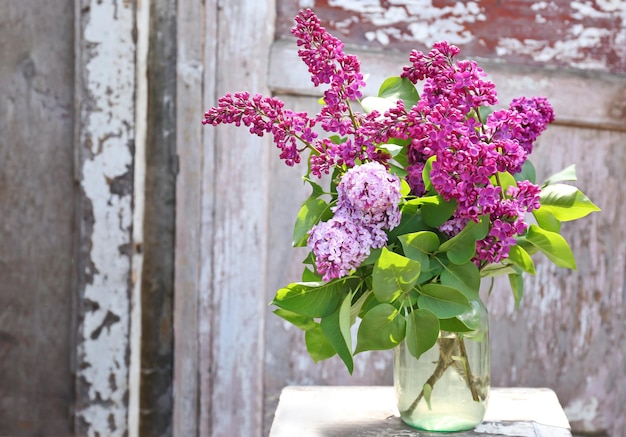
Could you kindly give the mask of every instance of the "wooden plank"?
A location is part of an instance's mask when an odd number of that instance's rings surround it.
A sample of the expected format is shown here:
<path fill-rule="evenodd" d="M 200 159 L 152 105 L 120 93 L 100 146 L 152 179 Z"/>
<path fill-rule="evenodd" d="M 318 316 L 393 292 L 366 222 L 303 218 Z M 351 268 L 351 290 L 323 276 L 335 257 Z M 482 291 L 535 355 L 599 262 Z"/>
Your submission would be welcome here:
<path fill-rule="evenodd" d="M 177 76 L 176 57 L 176 2 L 172 0 L 155 0 L 142 5 L 150 8 L 150 18 L 146 30 L 149 34 L 149 51 L 147 55 L 147 111 L 144 115 L 147 126 L 145 153 L 145 211 L 141 217 L 143 224 L 143 274 L 141 278 L 141 381 L 140 435 L 148 437 L 169 436 L 172 431 L 172 392 L 174 348 L 173 339 L 173 315 L 176 175 L 178 163 L 176 153 L 176 80 Z"/>
<path fill-rule="evenodd" d="M 264 298 L 266 282 L 267 229 L 269 214 L 267 209 L 268 145 L 265 138 L 252 137 L 246 129 L 239 129 L 229 126 L 216 129 L 214 162 L 206 166 L 203 175 L 208 196 L 212 208 L 203 208 L 204 217 L 212 219 L 213 227 L 203 232 L 213 232 L 211 264 L 203 257 L 203 276 L 208 282 L 212 309 L 211 386 L 203 388 L 210 397 L 210 405 L 203 404 L 201 408 L 210 408 L 210 435 L 225 437 L 235 435 L 260 436 L 262 431 L 263 377 L 263 330 L 267 303 Z M 216 62 L 217 76 L 205 76 L 205 81 L 216 80 L 216 96 L 239 90 L 268 94 L 267 77 L 269 50 L 273 37 L 274 1 L 261 2 L 248 0 L 243 2 L 223 2 L 218 9 L 218 46 Z M 208 106 L 215 104 L 214 100 L 204 102 Z"/>
<path fill-rule="evenodd" d="M 72 435 L 72 421 L 69 413 L 74 402 L 73 379 L 71 367 L 73 324 L 74 242 L 75 232 L 74 219 L 73 132 L 74 47 L 72 1 L 44 2 L 25 0 L 0 2 L 0 195 L 0 436 L 40 435 Z"/>
<path fill-rule="evenodd" d="M 200 123 L 203 106 L 202 96 L 204 68 L 211 70 L 211 63 L 204 66 L 203 39 L 204 20 L 209 20 L 216 6 L 214 1 L 207 1 L 204 7 L 199 7 L 196 1 L 179 0 L 177 8 L 177 72 L 176 105 L 176 141 L 179 164 L 179 172 L 176 183 L 176 221 L 174 295 L 174 367 L 173 396 L 174 400 L 172 432 L 174 436 L 193 437 L 198 435 L 200 410 L 199 399 L 201 389 L 204 385 L 202 375 L 208 370 L 199 362 L 199 351 L 202 345 L 198 316 L 201 291 L 200 284 L 202 206 L 202 170 L 204 159 L 203 137 Z M 206 37 L 210 45 L 213 27 L 209 26 Z"/>
<path fill-rule="evenodd" d="M 312 386 L 306 387 L 290 386 L 282 390 L 280 401 L 270 433 L 270 437 L 337 435 L 348 437 L 375 436 L 420 436 L 426 434 L 403 423 L 397 410 L 394 388 L 390 386 L 347 387 L 343 386 Z M 544 388 L 492 388 L 484 421 L 473 430 L 455 433 L 458 437 L 496 436 L 543 437 L 570 437 L 569 424 L 554 392 Z"/>
<path fill-rule="evenodd" d="M 279 3 L 278 32 L 280 36 L 289 36 L 294 17 L 299 8 L 310 7 L 317 13 L 326 28 L 347 43 L 387 53 L 392 49 L 408 50 L 430 48 L 435 41 L 446 40 L 459 46 L 467 56 L 486 58 L 505 62 L 510 65 L 555 66 L 621 74 L 626 73 L 626 3 L 619 1 L 572 2 L 568 0 L 555 0 L 548 2 L 529 2 L 525 0 L 511 0 L 505 1 L 487 0 L 471 2 L 410 0 L 378 1 L 339 0 L 333 1 L 298 1 L 283 0 Z"/>
<path fill-rule="evenodd" d="M 500 385 L 548 385 L 558 393 L 574 430 L 579 432 L 621 435 L 626 425 L 623 406 L 626 399 L 626 370 L 623 365 L 626 355 L 626 327 L 623 322 L 626 311 L 626 277 L 626 218 L 623 213 L 626 190 L 621 175 L 626 162 L 626 133 L 554 126 L 543 134 L 539 145 L 532 154 L 540 181 L 566 165 L 576 164 L 580 188 L 601 207 L 603 211 L 576 222 L 562 224 L 563 234 L 571 246 L 577 261 L 577 272 L 556 268 L 540 256 L 534 258 L 537 274 L 526 278 L 524 298 L 519 312 L 515 311 L 512 297 L 505 283 L 498 283 L 487 303 L 492 324 L 492 367 L 493 383 Z"/>
<path fill-rule="evenodd" d="M 135 72 L 134 3 L 109 0 L 82 0 L 76 3 L 76 98 L 77 104 L 76 139 L 77 169 L 80 186 L 78 213 L 80 228 L 78 256 L 78 302 L 79 324 L 77 338 L 76 377 L 77 400 L 75 425 L 77 434 L 92 435 L 125 436 L 128 432 L 129 367 L 128 369 L 131 282 L 133 183 L 133 163 Z"/>

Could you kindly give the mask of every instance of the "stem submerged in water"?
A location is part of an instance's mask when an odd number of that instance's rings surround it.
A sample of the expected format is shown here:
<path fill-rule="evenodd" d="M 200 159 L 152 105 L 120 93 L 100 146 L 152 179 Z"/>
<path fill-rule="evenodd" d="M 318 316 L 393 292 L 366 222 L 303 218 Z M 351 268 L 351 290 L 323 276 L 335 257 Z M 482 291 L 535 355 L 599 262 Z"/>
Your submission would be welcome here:
<path fill-rule="evenodd" d="M 439 357 L 435 369 L 424 385 L 429 385 L 433 390 L 435 384 L 443 375 L 449 366 L 455 366 L 459 374 L 463 376 L 470 390 L 473 400 L 477 402 L 481 400 L 476 386 L 476 382 L 472 373 L 464 340 L 458 333 L 452 338 L 439 338 L 437 342 L 439 346 Z M 401 414 L 411 416 L 419 403 L 424 397 L 424 387 L 419 394 L 407 409 L 401 412 Z"/>

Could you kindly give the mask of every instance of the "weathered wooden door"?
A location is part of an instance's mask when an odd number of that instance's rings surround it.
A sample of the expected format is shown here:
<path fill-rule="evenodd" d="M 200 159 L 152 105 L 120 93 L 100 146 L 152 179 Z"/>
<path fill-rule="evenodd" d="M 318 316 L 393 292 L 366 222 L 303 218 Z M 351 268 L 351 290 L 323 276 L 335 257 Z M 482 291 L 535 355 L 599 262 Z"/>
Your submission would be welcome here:
<path fill-rule="evenodd" d="M 145 144 L 135 121 L 145 118 L 142 83 L 145 63 L 146 8 L 141 2 L 86 0 L 47 2 L 13 0 L 0 3 L 0 235 L 0 435 L 21 436 L 120 436 L 137 434 L 139 371 L 137 279 L 141 273 L 141 241 L 143 177 L 135 168 Z"/>
<path fill-rule="evenodd" d="M 73 129 L 73 1 L 45 2 L 34 8 L 34 2 L 24 1 L 1 2 L 0 10 L 0 435 L 69 435 L 72 428 L 68 407 L 74 401 L 73 378 L 70 366 L 72 353 L 73 253 L 75 230 L 74 220 Z"/>
<path fill-rule="evenodd" d="M 493 327 L 493 384 L 501 385 L 549 386 L 557 390 L 575 430 L 623 436 L 626 389 L 624 339 L 626 240 L 623 204 L 626 197 L 620 170 L 626 163 L 626 50 L 626 5 L 622 2 L 508 2 L 340 1 L 258 1 L 206 2 L 203 10 L 190 1 L 179 1 L 178 106 L 178 145 L 181 172 L 178 179 L 176 305 L 175 434 L 225 436 L 267 434 L 280 388 L 288 384 L 391 384 L 391 354 L 376 353 L 360 357 L 350 378 L 337 360 L 314 365 L 304 350 L 301 334 L 279 322 L 267 305 L 277 288 L 298 278 L 302 254 L 290 248 L 290 232 L 304 189 L 299 181 L 301 169 L 284 167 L 272 145 L 249 135 L 244 128 L 201 128 L 198 117 L 224 93 L 242 90 L 276 94 L 294 109 L 316 112 L 319 92 L 313 88 L 288 32 L 299 8 L 312 7 L 329 30 L 347 42 L 361 59 L 374 93 L 384 77 L 399 74 L 411 48 L 426 50 L 437 40 L 445 39 L 460 46 L 465 56 L 479 56 L 497 86 L 503 106 L 516 96 L 546 95 L 556 108 L 557 121 L 544 136 L 534 156 L 540 179 L 569 164 L 577 164 L 581 187 L 604 209 L 602 213 L 575 225 L 568 225 L 564 232 L 578 257 L 578 272 L 557 271 L 538 260 L 538 276 L 527 279 L 527 295 L 520 311 L 515 313 L 509 292 L 499 283 L 488 301 Z"/>

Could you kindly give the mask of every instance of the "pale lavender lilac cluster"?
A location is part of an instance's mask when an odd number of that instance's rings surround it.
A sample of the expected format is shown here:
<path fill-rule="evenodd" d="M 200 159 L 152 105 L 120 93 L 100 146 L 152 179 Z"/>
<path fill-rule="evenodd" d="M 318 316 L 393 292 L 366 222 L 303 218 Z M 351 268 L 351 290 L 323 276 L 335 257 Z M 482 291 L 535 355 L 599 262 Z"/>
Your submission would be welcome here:
<path fill-rule="evenodd" d="M 386 163 L 391 156 L 377 147 L 395 138 L 409 141 L 407 148 L 408 163 L 406 180 L 415 196 L 427 194 L 422 174 L 428 160 L 433 157 L 430 180 L 434 188 L 444 199 L 458 203 L 454 214 L 439 230 L 451 237 L 461 231 L 470 220 L 477 221 L 485 215 L 491 222 L 487 238 L 477 242 L 476 264 L 498 262 L 507 256 L 515 237 L 526 230 L 524 214 L 539 207 L 539 187 L 526 181 L 504 192 L 494 180 L 500 172 L 518 173 L 532 150 L 534 141 L 554 118 L 553 110 L 545 98 L 522 98 L 514 100 L 508 108 L 493 112 L 483 121 L 479 109 L 497 104 L 495 84 L 485 79 L 485 72 L 472 60 L 454 60 L 460 49 L 444 41 L 436 43 L 428 54 L 413 50 L 410 55 L 410 65 L 404 68 L 402 75 L 414 83 L 423 82 L 423 90 L 417 104 L 407 109 L 402 101 L 383 115 L 375 111 L 367 115 L 353 111 L 349 102 L 360 98 L 364 83 L 358 59 L 343 52 L 344 44 L 328 33 L 311 10 L 299 12 L 293 32 L 299 47 L 298 55 L 308 67 L 314 86 L 327 84 L 322 109 L 313 117 L 286 109 L 280 99 L 245 93 L 229 94 L 219 99 L 218 105 L 205 113 L 204 124 L 244 124 L 255 134 L 271 133 L 287 165 L 298 163 L 302 152 L 310 152 L 309 164 L 311 173 L 319 177 L 337 168 L 347 171 L 338 187 L 338 203 L 334 210 L 334 218 L 315 227 L 310 234 L 309 245 L 316 256 L 318 270 L 326 280 L 343 276 L 359 265 L 373 247 L 382 247 L 386 242 L 385 229 L 391 229 L 399 219 L 396 197 L 383 195 L 385 183 L 375 177 L 373 171 L 357 172 L 357 168 L 374 169 L 363 163 Z M 316 126 L 343 139 L 321 138 L 312 130 Z M 390 210 L 379 210 L 379 200 Z M 389 175 L 383 164 L 375 164 L 381 168 Z"/>
<path fill-rule="evenodd" d="M 332 209 L 335 215 L 326 222 L 320 222 L 311 229 L 307 244 L 315 255 L 317 271 L 325 281 L 345 276 L 353 269 L 357 268 L 370 254 L 370 249 L 383 247 L 387 242 L 386 230 L 392 229 L 398 225 L 401 217 L 399 206 L 401 198 L 399 177 L 389 173 L 384 165 L 376 162 L 370 162 L 352 168 L 345 173 L 337 187 L 337 204 Z"/>

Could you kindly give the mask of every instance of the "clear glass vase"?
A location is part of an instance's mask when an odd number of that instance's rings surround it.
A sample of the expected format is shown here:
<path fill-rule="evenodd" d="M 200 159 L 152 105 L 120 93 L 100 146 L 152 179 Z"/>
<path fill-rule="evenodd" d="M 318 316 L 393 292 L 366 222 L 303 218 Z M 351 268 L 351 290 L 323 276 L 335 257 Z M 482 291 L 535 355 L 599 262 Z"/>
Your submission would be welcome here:
<path fill-rule="evenodd" d="M 412 427 L 429 431 L 451 432 L 471 429 L 481 423 L 484 417 L 488 401 L 490 372 L 488 317 L 485 306 L 479 299 L 471 303 L 474 309 L 458 317 L 473 331 L 464 333 L 454 333 L 442 331 L 436 344 L 417 359 L 410 354 L 405 342 L 396 347 L 394 354 L 394 383 L 398 407 L 403 421 Z"/>

